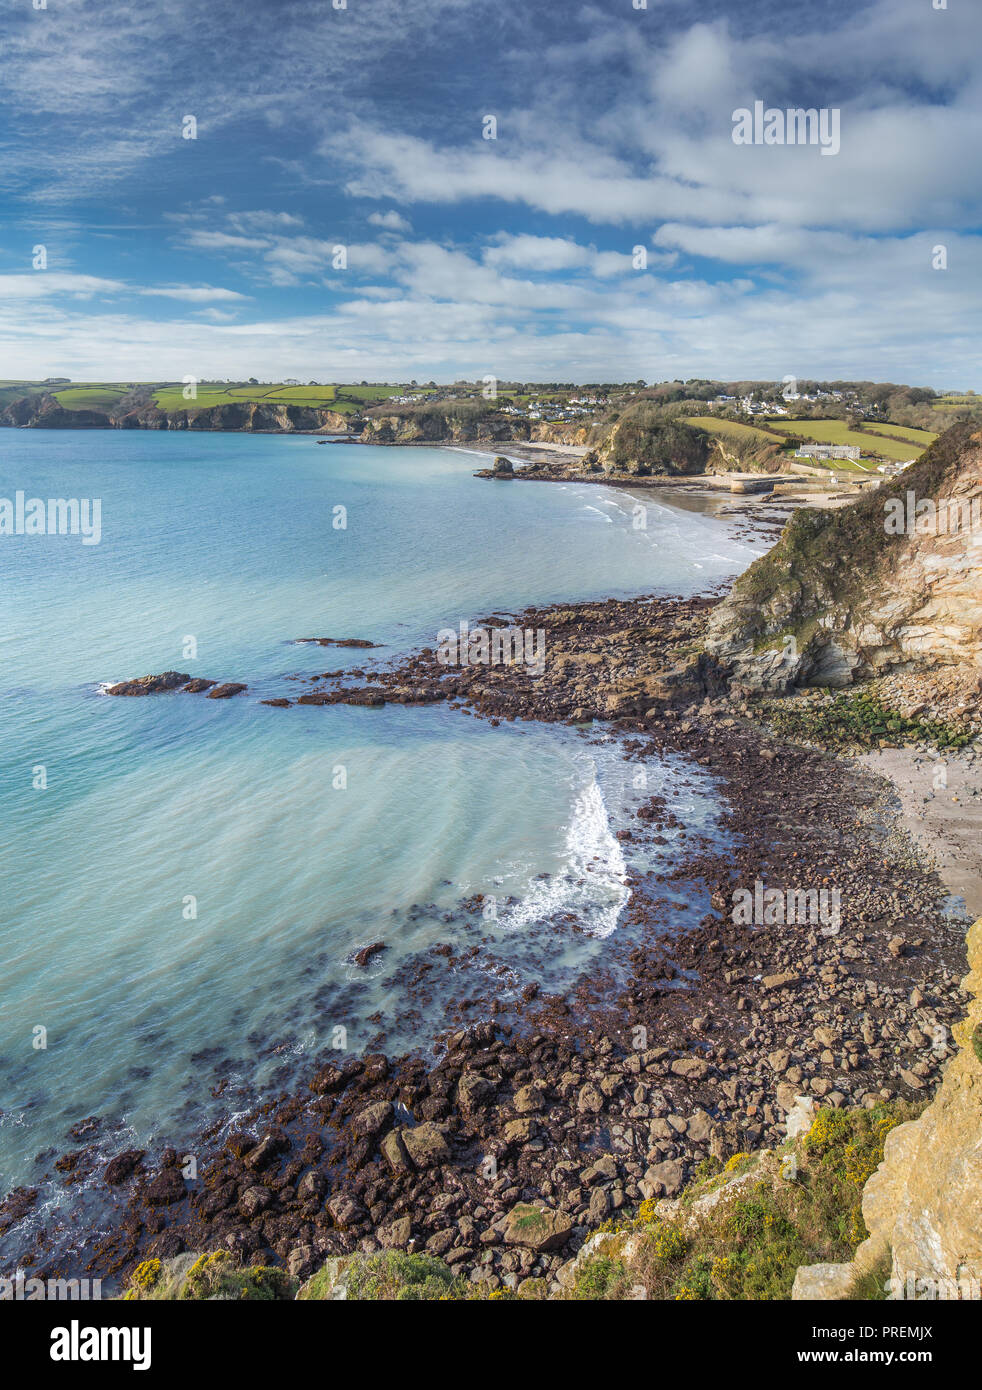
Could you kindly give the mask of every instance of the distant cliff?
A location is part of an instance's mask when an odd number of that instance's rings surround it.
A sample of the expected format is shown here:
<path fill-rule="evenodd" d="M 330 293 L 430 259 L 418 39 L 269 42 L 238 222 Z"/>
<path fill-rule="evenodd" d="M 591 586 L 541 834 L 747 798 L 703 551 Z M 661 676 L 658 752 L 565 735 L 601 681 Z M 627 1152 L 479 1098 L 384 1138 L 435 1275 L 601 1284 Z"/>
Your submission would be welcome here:
<path fill-rule="evenodd" d="M 166 411 L 150 402 L 129 410 L 66 409 L 49 393 L 21 398 L 0 412 L 0 424 L 29 428 L 52 429 L 90 428 L 262 432 L 301 432 L 323 430 L 345 431 L 360 424 L 338 412 L 323 408 L 280 403 L 243 401 L 199 409 L 192 408 Z"/>
<path fill-rule="evenodd" d="M 678 420 L 665 420 L 646 402 L 627 411 L 611 427 L 590 461 L 598 463 L 605 472 L 621 474 L 652 475 L 689 475 L 707 472 L 712 451 L 712 440 L 706 432 Z"/>
<path fill-rule="evenodd" d="M 915 671 L 942 665 L 979 669 L 982 661 L 982 435 L 973 424 L 960 424 L 947 431 L 904 473 L 838 511 L 799 510 L 788 523 L 779 542 L 744 573 L 711 618 L 704 649 L 723 671 L 750 687 L 785 690 L 798 685 L 844 686 L 891 669 Z"/>
<path fill-rule="evenodd" d="M 361 441 L 373 444 L 408 444 L 433 442 L 486 443 L 529 440 L 531 432 L 528 422 L 517 418 L 493 413 L 465 412 L 456 413 L 435 410 L 370 415 L 365 422 Z"/>

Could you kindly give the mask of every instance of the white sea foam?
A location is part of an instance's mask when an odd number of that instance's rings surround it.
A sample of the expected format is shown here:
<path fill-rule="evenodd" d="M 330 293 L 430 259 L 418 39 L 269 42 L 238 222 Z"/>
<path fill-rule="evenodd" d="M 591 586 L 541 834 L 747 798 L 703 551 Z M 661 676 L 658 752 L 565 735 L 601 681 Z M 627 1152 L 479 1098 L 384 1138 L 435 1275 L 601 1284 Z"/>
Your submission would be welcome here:
<path fill-rule="evenodd" d="M 597 938 L 606 938 L 616 929 L 620 915 L 630 896 L 625 880 L 627 867 L 621 845 L 612 832 L 601 786 L 595 777 L 575 799 L 566 841 L 564 869 L 547 880 L 536 882 L 524 901 L 502 914 L 501 922 L 506 928 L 521 930 L 566 913 L 572 913 L 581 918 L 586 929 Z"/>

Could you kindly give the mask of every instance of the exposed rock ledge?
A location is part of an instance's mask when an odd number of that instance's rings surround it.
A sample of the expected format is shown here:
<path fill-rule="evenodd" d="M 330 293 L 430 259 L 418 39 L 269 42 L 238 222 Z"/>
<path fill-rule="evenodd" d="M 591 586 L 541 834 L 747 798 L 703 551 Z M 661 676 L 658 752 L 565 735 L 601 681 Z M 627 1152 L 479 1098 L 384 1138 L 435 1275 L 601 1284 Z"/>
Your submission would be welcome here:
<path fill-rule="evenodd" d="M 798 1270 L 792 1297 L 796 1299 L 843 1299 L 856 1278 L 880 1267 L 890 1256 L 894 1296 L 928 1298 L 978 1297 L 982 1266 L 982 917 L 972 926 L 967 939 L 970 970 L 962 985 L 973 996 L 966 1019 L 952 1030 L 960 1050 L 947 1064 L 936 1098 L 917 1120 L 898 1126 L 886 1137 L 883 1162 L 866 1184 L 861 1207 L 870 1236 L 858 1248 L 852 1263 L 809 1265 Z"/>

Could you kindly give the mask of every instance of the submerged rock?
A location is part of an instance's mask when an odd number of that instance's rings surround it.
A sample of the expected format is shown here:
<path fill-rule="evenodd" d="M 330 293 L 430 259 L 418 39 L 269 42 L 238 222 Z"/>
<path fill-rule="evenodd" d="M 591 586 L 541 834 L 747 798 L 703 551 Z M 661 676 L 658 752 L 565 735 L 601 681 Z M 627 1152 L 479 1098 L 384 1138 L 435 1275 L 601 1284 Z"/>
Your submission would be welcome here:
<path fill-rule="evenodd" d="M 348 958 L 350 962 L 362 967 L 366 966 L 373 957 L 386 949 L 386 944 L 382 941 L 378 941 L 353 952 Z"/>

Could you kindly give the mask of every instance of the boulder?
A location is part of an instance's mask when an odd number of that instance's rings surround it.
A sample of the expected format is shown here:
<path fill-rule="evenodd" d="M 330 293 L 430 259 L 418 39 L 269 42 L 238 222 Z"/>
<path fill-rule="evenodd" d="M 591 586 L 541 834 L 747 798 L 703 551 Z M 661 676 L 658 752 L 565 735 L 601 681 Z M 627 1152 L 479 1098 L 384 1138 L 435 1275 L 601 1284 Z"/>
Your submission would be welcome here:
<path fill-rule="evenodd" d="M 570 1218 L 563 1213 L 552 1210 L 541 1203 L 523 1203 L 513 1206 L 505 1219 L 503 1230 L 503 1238 L 506 1245 L 518 1245 L 539 1253 L 558 1249 L 568 1241 L 572 1228 Z"/>
<path fill-rule="evenodd" d="M 406 1128 L 401 1131 L 401 1137 L 406 1151 L 413 1165 L 420 1169 L 426 1169 L 449 1161 L 451 1154 L 444 1135 L 435 1123 L 427 1122 L 412 1128 Z"/>
<path fill-rule="evenodd" d="M 272 1193 L 266 1188 L 258 1185 L 254 1185 L 246 1189 L 239 1198 L 239 1208 L 246 1218 L 251 1219 L 267 1209 L 272 1204 Z"/>
<path fill-rule="evenodd" d="M 469 1116 L 488 1102 L 494 1094 L 495 1088 L 493 1084 L 485 1078 L 476 1073 L 466 1072 L 459 1079 L 457 1096 L 458 1104 L 463 1114 Z"/>
<path fill-rule="evenodd" d="M 366 1214 L 363 1207 L 347 1193 L 341 1192 L 333 1195 L 326 1204 L 326 1210 L 339 1229 L 346 1229 L 365 1219 Z"/>
<path fill-rule="evenodd" d="M 179 1170 L 171 1168 L 160 1172 L 151 1180 L 146 1189 L 144 1195 L 146 1202 L 151 1205 L 169 1205 L 181 1200 L 185 1195 L 185 1186 L 183 1178 Z"/>
<path fill-rule="evenodd" d="M 378 1229 L 377 1236 L 380 1243 L 385 1249 L 405 1249 L 410 1240 L 412 1223 L 410 1216 L 404 1215 L 393 1219 Z"/>
<path fill-rule="evenodd" d="M 677 1160 L 668 1160 L 648 1168 L 643 1178 L 638 1184 L 643 1196 L 648 1199 L 666 1196 L 671 1197 L 681 1188 L 683 1179 L 682 1165 Z"/>
<path fill-rule="evenodd" d="M 118 1185 L 127 1179 L 136 1169 L 141 1164 L 145 1151 L 141 1150 L 129 1150 L 117 1155 L 109 1161 L 104 1172 L 104 1179 L 108 1185 Z"/>

